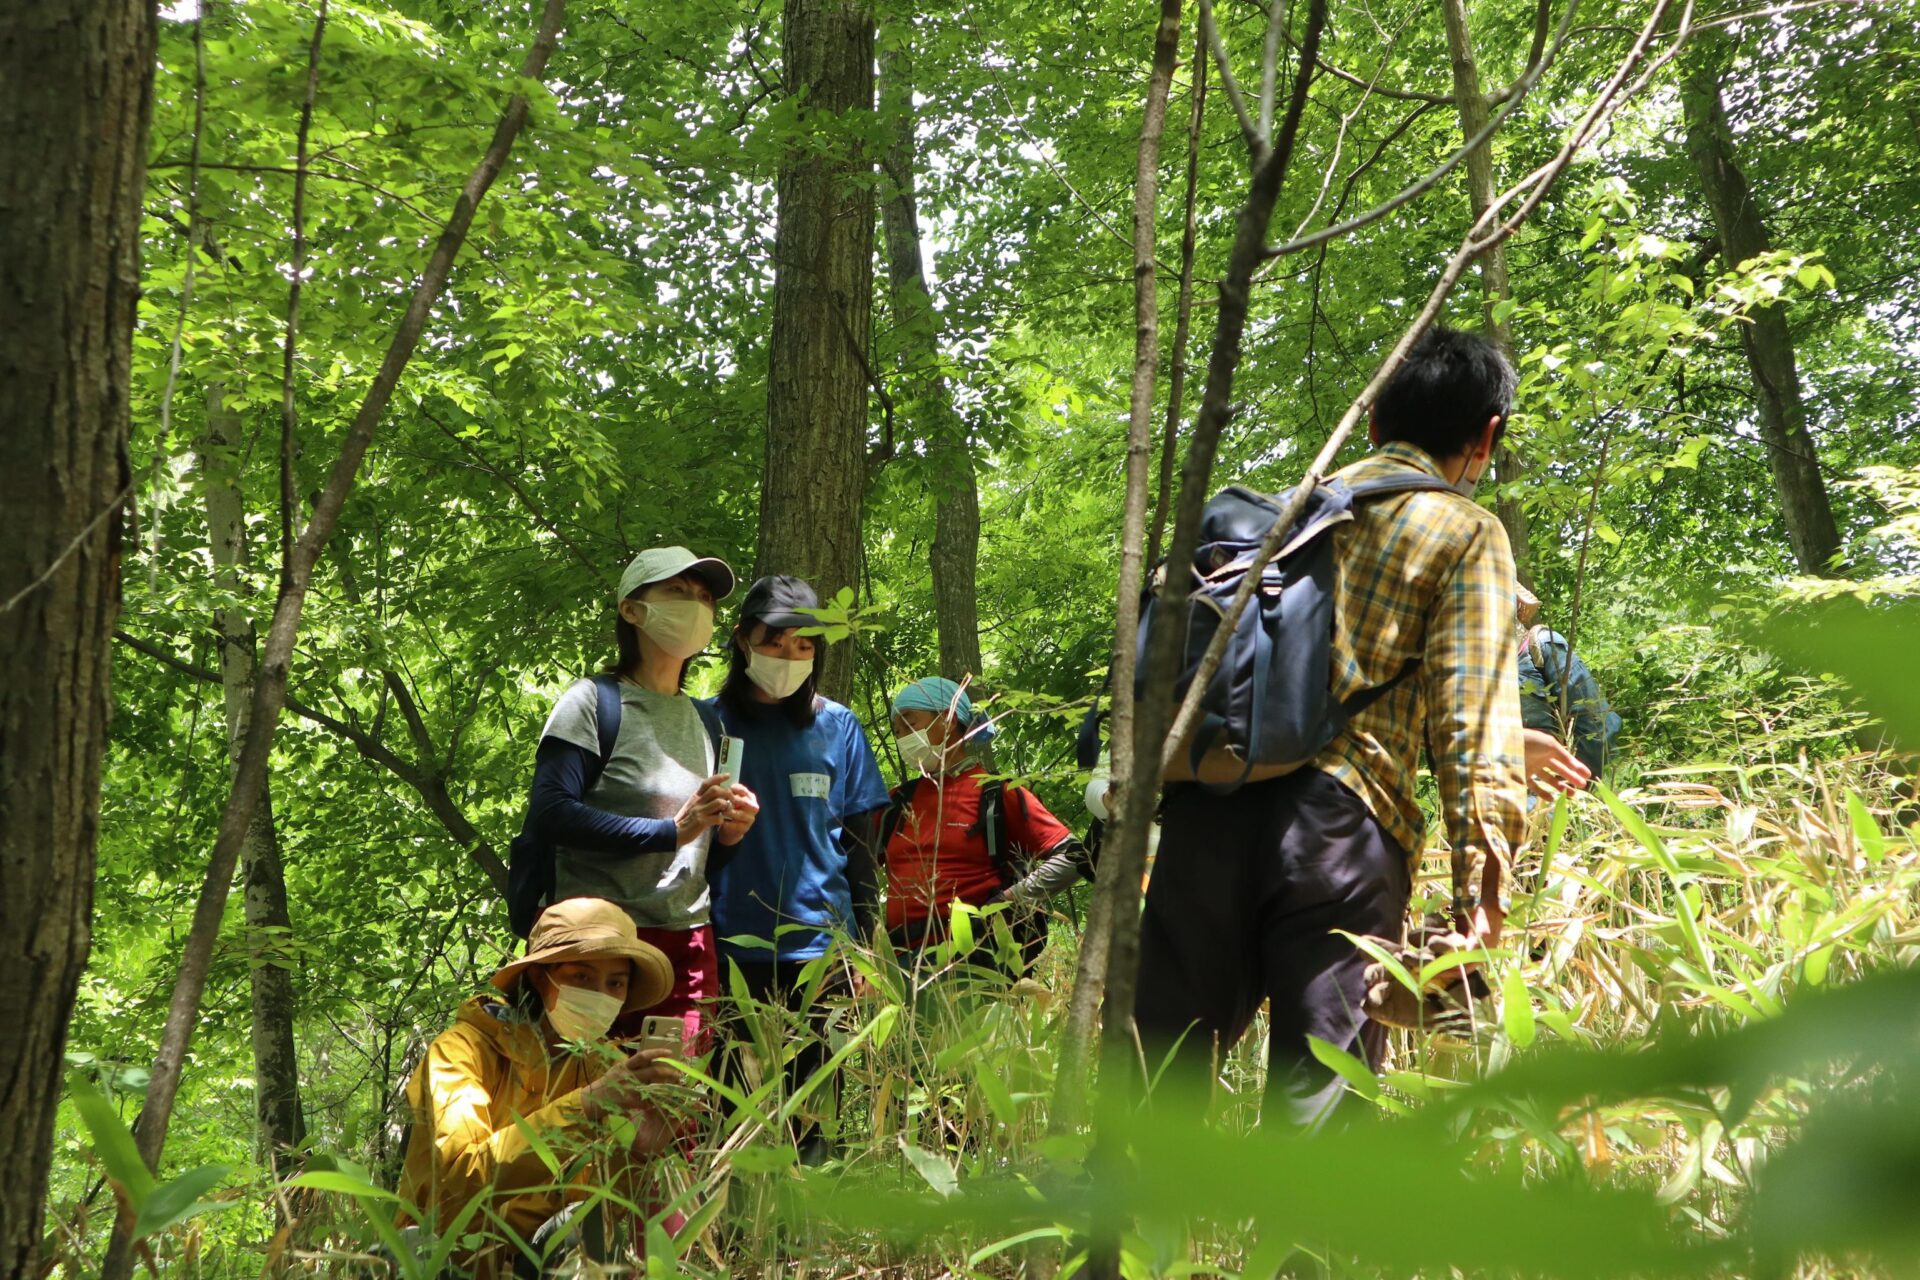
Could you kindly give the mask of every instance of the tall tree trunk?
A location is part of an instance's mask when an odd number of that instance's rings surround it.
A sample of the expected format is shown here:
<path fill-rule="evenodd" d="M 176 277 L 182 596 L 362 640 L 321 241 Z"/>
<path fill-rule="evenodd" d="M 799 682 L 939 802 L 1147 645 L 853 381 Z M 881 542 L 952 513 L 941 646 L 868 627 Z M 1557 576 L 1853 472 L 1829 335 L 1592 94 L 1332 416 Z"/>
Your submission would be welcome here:
<path fill-rule="evenodd" d="M 785 91 L 799 103 L 798 119 L 805 141 L 786 152 L 778 173 L 774 303 L 769 363 L 767 431 L 756 559 L 758 572 L 801 575 L 827 600 L 858 585 L 866 475 L 873 234 L 871 162 L 860 140 L 866 125 L 848 116 L 871 116 L 873 106 L 874 17 L 869 0 L 785 0 L 782 44 Z M 827 646 L 821 659 L 820 689 L 843 703 L 851 696 L 852 645 Z"/>
<path fill-rule="evenodd" d="M 290 933 L 291 923 L 269 782 L 264 787 L 240 851 L 244 916 L 250 940 L 251 1036 L 255 1068 L 256 1113 L 262 1145 L 271 1158 L 294 1150 L 305 1136 L 293 1026 L 295 1005 L 291 973 L 278 958 L 279 945 Z M 239 415 L 225 405 L 220 384 L 209 387 L 206 431 L 199 458 L 216 589 L 226 596 L 243 590 L 248 557 L 243 496 L 236 464 L 240 435 Z M 245 739 L 256 668 L 256 630 L 248 610 L 236 603 L 215 612 L 231 767 L 236 771 Z"/>
<path fill-rule="evenodd" d="M 937 509 L 930 562 L 939 646 L 939 674 L 954 680 L 980 676 L 983 664 L 978 635 L 977 571 L 980 519 L 976 472 L 964 427 L 941 369 L 937 322 L 925 273 L 917 212 L 911 51 L 904 34 L 899 45 L 882 60 L 881 108 L 890 138 L 883 164 L 887 179 L 883 212 L 892 313 L 901 351 L 909 422 L 928 443 L 928 466 Z"/>
<path fill-rule="evenodd" d="M 1783 305 L 1755 307 L 1739 328 L 1759 408 L 1760 432 L 1768 454 L 1792 551 L 1803 573 L 1834 577 L 1841 543 L 1806 417 L 1792 338 Z M 1727 38 L 1715 30 L 1694 37 L 1683 56 L 1682 98 L 1688 151 L 1710 208 L 1724 263 L 1733 268 L 1773 248 L 1763 218 L 1736 156 L 1721 93 L 1721 79 L 1731 47 Z"/>
<path fill-rule="evenodd" d="M 1465 0 L 1442 0 L 1453 78 L 1455 100 L 1464 140 L 1475 137 L 1486 127 L 1491 107 L 1482 89 L 1469 28 Z M 1499 486 L 1495 501 L 1496 511 L 1509 536 L 1518 579 L 1530 588 L 1533 584 L 1528 519 L 1519 497 L 1525 467 L 1510 442 L 1504 441 L 1496 452 L 1495 473 Z M 1487 337 L 1517 367 L 1510 328 L 1496 307 L 1512 298 L 1505 243 L 1501 240 L 1479 259 Z M 1493 170 L 1492 141 L 1475 149 L 1465 160 L 1472 213 L 1476 221 L 1496 197 Z"/>
<path fill-rule="evenodd" d="M 20 1280 L 40 1275 L 39 1247 L 69 1018 L 89 948 L 101 772 L 110 711 L 110 638 L 119 597 L 122 507 L 132 477 L 127 450 L 132 330 L 136 313 L 140 211 L 157 29 L 151 0 L 39 0 L 0 7 L 0 298 L 0 315 L 18 318 L 0 349 L 0 648 L 8 663 L 0 701 L 0 967 L 0 1141 L 12 1167 L 0 1186 L 0 1276 Z"/>

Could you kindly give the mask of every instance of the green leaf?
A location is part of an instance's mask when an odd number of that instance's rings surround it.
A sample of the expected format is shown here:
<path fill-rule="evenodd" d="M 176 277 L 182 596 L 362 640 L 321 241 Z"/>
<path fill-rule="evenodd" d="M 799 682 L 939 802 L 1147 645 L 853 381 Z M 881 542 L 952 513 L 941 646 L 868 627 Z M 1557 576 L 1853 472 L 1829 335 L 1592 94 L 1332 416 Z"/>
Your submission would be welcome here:
<path fill-rule="evenodd" d="M 559 1179 L 562 1175 L 561 1162 L 544 1136 L 521 1115 L 515 1114 L 513 1118 L 515 1127 L 526 1143 L 554 1178 Z"/>
<path fill-rule="evenodd" d="M 298 1173 L 283 1184 L 290 1187 L 302 1187 L 348 1195 L 398 1202 L 400 1197 L 364 1178 L 342 1171 L 323 1171 Z"/>
<path fill-rule="evenodd" d="M 1345 1080 L 1355 1093 L 1370 1101 L 1378 1101 L 1382 1096 L 1380 1082 L 1368 1064 L 1321 1038 L 1309 1035 L 1309 1048 L 1315 1059 Z"/>
<path fill-rule="evenodd" d="M 138 1213 L 155 1188 L 155 1181 L 138 1152 L 133 1136 L 111 1104 L 87 1079 L 77 1073 L 69 1078 L 69 1095 L 80 1118 L 92 1139 L 94 1151 L 108 1175 L 124 1192 L 132 1208 Z"/>
<path fill-rule="evenodd" d="M 1707 974 L 1715 972 L 1712 953 L 1700 931 L 1695 915 L 1696 906 L 1685 890 L 1685 876 L 1667 846 L 1637 812 L 1623 802 L 1605 783 L 1595 780 L 1592 789 L 1641 845 L 1650 853 L 1666 875 L 1672 889 L 1675 922 L 1692 955 Z"/>
<path fill-rule="evenodd" d="M 1886 842 L 1884 834 L 1863 799 L 1853 789 L 1847 789 L 1845 796 L 1851 826 L 1862 854 L 1868 863 L 1877 865 L 1884 860 L 1886 852 Z"/>
<path fill-rule="evenodd" d="M 793 1146 L 749 1145 L 734 1152 L 729 1159 L 734 1170 L 746 1174 L 765 1174 L 782 1172 L 796 1165 L 798 1154 Z"/>
<path fill-rule="evenodd" d="M 944 1199 L 952 1196 L 960 1189 L 958 1176 L 950 1162 L 937 1155 L 909 1142 L 904 1137 L 899 1140 L 901 1148 L 908 1161 L 933 1190 L 938 1195 Z"/>
<path fill-rule="evenodd" d="M 1518 967 L 1508 970 L 1502 982 L 1502 1019 L 1508 1037 L 1516 1046 L 1527 1047 L 1534 1043 L 1537 1032 L 1529 991 Z"/>
<path fill-rule="evenodd" d="M 188 1170 L 155 1189 L 138 1211 L 134 1228 L 136 1239 L 153 1235 L 201 1213 L 234 1207 L 233 1202 L 203 1202 L 201 1196 L 227 1177 L 231 1171 L 230 1166 L 214 1165 Z"/>
<path fill-rule="evenodd" d="M 972 1063 L 974 1078 L 988 1107 L 1002 1124 L 1013 1125 L 1019 1118 L 1018 1107 L 1000 1073 L 1002 1068 L 991 1055 L 983 1053 L 975 1056 Z"/>
<path fill-rule="evenodd" d="M 1803 963 L 1803 974 L 1806 982 L 1815 986 L 1824 985 L 1835 949 L 1835 944 L 1830 943 L 1816 949 L 1808 955 Z"/>

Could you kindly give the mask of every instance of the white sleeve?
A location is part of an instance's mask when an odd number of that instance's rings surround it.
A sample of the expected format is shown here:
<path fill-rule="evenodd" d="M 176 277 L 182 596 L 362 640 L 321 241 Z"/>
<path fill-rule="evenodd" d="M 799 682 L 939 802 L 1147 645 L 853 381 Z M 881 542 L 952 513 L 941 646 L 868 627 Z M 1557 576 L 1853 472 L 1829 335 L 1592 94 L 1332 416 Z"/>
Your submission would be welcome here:
<path fill-rule="evenodd" d="M 542 731 L 542 738 L 555 737 L 579 747 L 597 756 L 600 751 L 597 720 L 598 692 L 593 679 L 581 679 L 570 686 L 557 701 Z"/>

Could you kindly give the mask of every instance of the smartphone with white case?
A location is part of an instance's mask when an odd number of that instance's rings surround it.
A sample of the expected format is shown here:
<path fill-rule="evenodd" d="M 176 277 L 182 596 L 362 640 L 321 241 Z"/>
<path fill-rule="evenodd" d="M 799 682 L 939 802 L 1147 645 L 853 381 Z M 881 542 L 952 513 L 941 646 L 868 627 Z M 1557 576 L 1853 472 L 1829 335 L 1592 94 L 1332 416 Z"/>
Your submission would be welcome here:
<path fill-rule="evenodd" d="M 744 752 L 744 742 L 736 737 L 724 735 L 720 738 L 718 763 L 716 772 L 727 775 L 734 783 L 740 782 L 740 773 Z"/>

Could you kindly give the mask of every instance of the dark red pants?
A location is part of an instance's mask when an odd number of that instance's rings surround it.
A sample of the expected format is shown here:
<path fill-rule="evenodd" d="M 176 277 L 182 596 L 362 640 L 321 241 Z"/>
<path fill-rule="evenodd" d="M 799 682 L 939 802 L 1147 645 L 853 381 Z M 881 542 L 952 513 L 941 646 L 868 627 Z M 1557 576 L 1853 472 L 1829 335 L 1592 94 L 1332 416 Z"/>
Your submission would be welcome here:
<path fill-rule="evenodd" d="M 691 929 L 639 928 L 639 939 L 661 950 L 672 964 L 675 976 L 674 986 L 665 1000 L 644 1012 L 646 1016 L 678 1016 L 684 1021 L 687 1050 L 693 1057 L 705 1053 L 712 1043 L 711 1002 L 721 994 L 716 951 L 711 926 L 704 925 Z"/>

